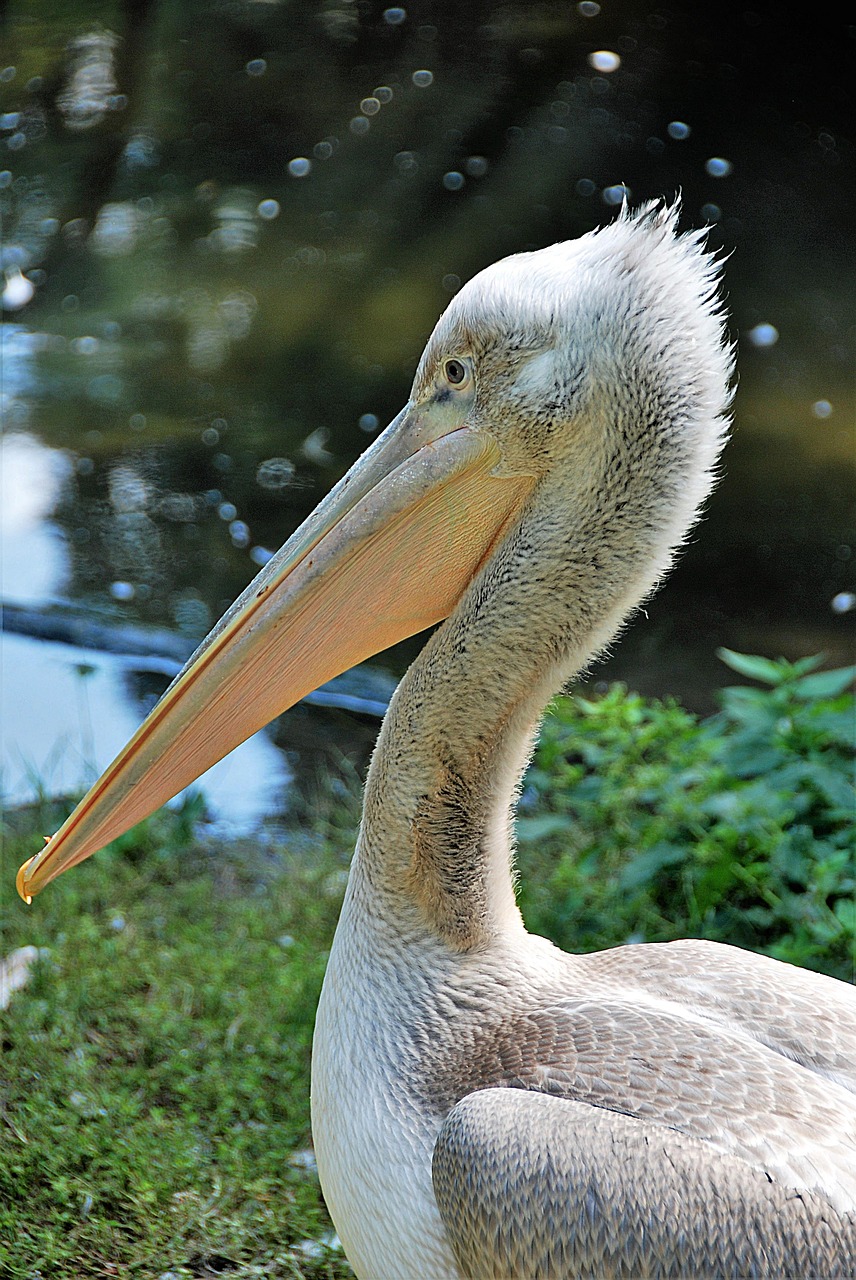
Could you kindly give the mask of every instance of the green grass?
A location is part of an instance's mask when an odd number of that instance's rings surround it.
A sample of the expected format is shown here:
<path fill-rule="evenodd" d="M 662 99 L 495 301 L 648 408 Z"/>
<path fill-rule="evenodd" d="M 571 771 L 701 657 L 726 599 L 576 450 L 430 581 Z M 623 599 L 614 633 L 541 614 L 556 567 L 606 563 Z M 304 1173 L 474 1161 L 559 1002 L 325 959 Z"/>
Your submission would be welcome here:
<path fill-rule="evenodd" d="M 198 805 L 156 816 L 57 883 L 26 909 L 11 893 L 14 870 L 62 816 L 45 805 L 7 816 L 4 827 L 2 953 L 30 943 L 50 950 L 2 1018 L 3 1055 L 0 1067 L 0 1277 L 15 1280 L 85 1277 L 344 1277 L 351 1272 L 334 1246 L 309 1152 L 309 1056 L 314 1012 L 358 820 L 355 789 L 333 782 L 322 805 L 308 803 L 294 829 L 260 844 L 206 845 Z M 704 721 L 672 703 L 646 701 L 617 687 L 598 700 L 559 698 L 551 712 L 522 796 L 520 824 L 521 900 L 529 925 L 571 950 L 692 935 L 730 940 L 852 980 L 856 958 L 853 761 L 856 720 L 850 672 L 816 672 L 814 660 L 791 665 L 726 654 L 729 664 L 766 686 L 723 691 L 723 710 Z"/>
<path fill-rule="evenodd" d="M 4 1048 L 0 1078 L 0 1273 L 3 1277 L 196 1276 L 336 1277 L 351 1274 L 340 1253 L 323 1245 L 330 1231 L 313 1168 L 307 1168 L 309 1059 L 314 1012 L 343 886 L 344 862 L 324 841 L 295 855 L 232 845 L 207 854 L 189 839 L 185 823 L 166 813 L 144 824 L 140 834 L 56 883 L 25 914 L 9 901 L 4 916 L 4 951 L 27 942 L 51 949 L 26 991 L 15 997 L 4 1019 Z M 7 870 L 34 844 L 12 835 L 3 860 Z"/>

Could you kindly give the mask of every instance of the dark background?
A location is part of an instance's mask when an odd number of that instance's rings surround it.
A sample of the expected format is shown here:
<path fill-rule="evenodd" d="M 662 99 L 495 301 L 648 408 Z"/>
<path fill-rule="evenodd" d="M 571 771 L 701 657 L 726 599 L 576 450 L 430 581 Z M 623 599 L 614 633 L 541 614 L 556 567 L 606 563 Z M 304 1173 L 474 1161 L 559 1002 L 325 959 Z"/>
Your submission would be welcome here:
<path fill-rule="evenodd" d="M 410 4 L 398 10 L 360 0 L 89 3 L 19 0 L 2 8 L 0 175 L 4 268 L 33 282 L 34 299 L 6 312 L 7 330 L 28 346 L 28 384 L 6 394 L 6 427 L 64 452 L 72 464 L 51 519 L 66 540 L 67 572 L 55 591 L 83 610 L 200 634 L 404 401 L 425 337 L 458 284 L 496 257 L 580 234 L 613 216 L 624 185 L 631 203 L 682 193 L 684 226 L 711 225 L 710 242 L 726 256 L 725 291 L 739 353 L 735 433 L 722 483 L 671 580 L 596 677 L 622 676 L 645 692 L 674 693 L 703 708 L 727 674 L 714 657 L 716 645 L 793 657 L 823 649 L 831 662 L 846 661 L 852 632 L 854 518 L 853 99 L 855 26 L 832 23 L 825 5 L 786 16 L 783 6 L 620 3 Z M 620 55 L 618 70 L 598 73 L 588 58 L 601 49 Z M 773 324 L 779 340 L 757 347 L 750 334 Z"/>

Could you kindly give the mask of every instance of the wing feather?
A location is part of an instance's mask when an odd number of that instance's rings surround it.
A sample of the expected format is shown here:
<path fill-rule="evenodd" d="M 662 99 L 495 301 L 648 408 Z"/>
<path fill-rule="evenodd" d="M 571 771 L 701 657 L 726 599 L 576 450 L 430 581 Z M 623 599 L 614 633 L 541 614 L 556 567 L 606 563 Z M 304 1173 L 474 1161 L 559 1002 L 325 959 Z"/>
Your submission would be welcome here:
<path fill-rule="evenodd" d="M 701 1140 L 651 1122 L 575 1101 L 517 1089 L 489 1089 L 466 1096 L 451 1110 L 440 1131 L 433 1156 L 433 1181 L 440 1214 L 463 1274 L 475 1280 L 633 1280 L 693 1277 L 728 1280 L 738 1277 L 822 1277 L 826 1280 L 844 1280 L 856 1274 L 856 1215 L 838 1213 L 821 1197 L 783 1187 L 738 1157 L 717 1151 Z"/>

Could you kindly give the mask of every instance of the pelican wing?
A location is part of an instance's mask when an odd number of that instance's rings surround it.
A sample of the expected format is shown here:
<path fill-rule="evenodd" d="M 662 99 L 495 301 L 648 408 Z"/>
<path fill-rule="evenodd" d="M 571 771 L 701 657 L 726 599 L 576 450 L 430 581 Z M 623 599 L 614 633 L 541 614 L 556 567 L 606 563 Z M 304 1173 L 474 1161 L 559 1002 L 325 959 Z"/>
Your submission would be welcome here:
<path fill-rule="evenodd" d="M 575 958 L 576 987 L 589 993 L 625 991 L 628 1000 L 663 1001 L 679 1006 L 685 1015 L 700 1017 L 746 1036 L 856 1094 L 856 986 L 763 955 L 703 939 L 684 939 L 665 943 L 628 945 Z"/>
<path fill-rule="evenodd" d="M 680 1132 L 726 1154 L 737 1156 L 783 1186 L 824 1196 L 841 1212 L 856 1211 L 856 1096 L 846 1088 L 745 1035 L 674 1007 L 650 1005 L 638 992 L 633 1001 L 615 998 L 575 999 L 507 1018 L 497 1027 L 477 1031 L 474 1043 L 466 1048 L 456 1100 L 465 1091 L 498 1084 L 535 1091 L 623 1114 Z"/>
<path fill-rule="evenodd" d="M 517 1089 L 488 1089 L 464 1097 L 446 1117 L 433 1152 L 433 1181 L 440 1214 L 463 1275 L 479 1280 L 526 1276 L 527 1280 L 594 1280 L 649 1277 L 821 1276 L 843 1280 L 856 1272 L 856 1215 L 837 1213 L 824 1198 L 783 1187 L 738 1157 L 717 1151 L 699 1139 L 638 1118 L 575 1101 Z"/>

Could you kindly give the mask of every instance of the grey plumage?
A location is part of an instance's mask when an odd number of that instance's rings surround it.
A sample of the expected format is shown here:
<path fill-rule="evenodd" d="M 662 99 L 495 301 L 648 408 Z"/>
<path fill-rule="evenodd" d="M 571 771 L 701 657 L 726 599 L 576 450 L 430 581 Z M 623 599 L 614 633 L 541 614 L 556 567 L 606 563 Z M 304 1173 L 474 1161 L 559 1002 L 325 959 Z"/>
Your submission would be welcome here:
<path fill-rule="evenodd" d="M 845 1280 L 853 1276 L 856 1256 L 856 1217 L 836 1213 L 825 1199 L 806 1192 L 794 1193 L 735 1156 L 728 1156 L 679 1131 L 613 1111 L 511 1090 L 489 1090 L 467 1096 L 444 1120 L 433 1155 L 433 1175 L 440 1211 L 463 1275 L 474 1280 L 634 1280 L 685 1280 L 734 1280 L 738 1277 L 797 1277 Z"/>

